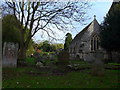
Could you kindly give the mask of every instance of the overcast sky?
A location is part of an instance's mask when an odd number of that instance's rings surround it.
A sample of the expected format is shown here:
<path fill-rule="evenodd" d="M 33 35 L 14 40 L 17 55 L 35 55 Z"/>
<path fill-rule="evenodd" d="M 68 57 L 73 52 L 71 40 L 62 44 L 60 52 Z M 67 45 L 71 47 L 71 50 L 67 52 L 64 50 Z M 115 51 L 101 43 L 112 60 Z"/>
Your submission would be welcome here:
<path fill-rule="evenodd" d="M 94 17 L 95 14 L 96 16 L 96 18 L 100 25 L 101 21 L 102 23 L 104 19 L 103 19 L 106 15 L 112 3 L 112 1 L 110 1 L 104 2 L 106 1 L 100 2 L 95 2 L 94 1 L 90 2 L 92 5 L 91 9 L 88 11 L 87 15 L 88 15 L 90 19 L 86 21 L 86 25 L 85 25 L 76 24 L 76 30 L 72 31 L 73 32 L 69 31 L 72 35 L 73 39 L 74 38 L 76 34 L 80 32 L 84 27 L 85 29 L 85 26 L 86 26 L 91 22 L 93 21 Z M 63 39 L 62 41 L 53 41 L 53 43 L 64 43 L 65 37 L 65 36 L 67 32 L 64 32 L 64 33 L 54 29 L 56 32 L 57 33 L 56 38 Z M 36 33 L 34 37 L 33 36 L 34 41 L 41 42 L 39 41 L 45 40 L 49 40 L 49 39 L 46 34 L 42 39 L 40 35 L 41 32 L 37 32 L 39 33 Z"/>

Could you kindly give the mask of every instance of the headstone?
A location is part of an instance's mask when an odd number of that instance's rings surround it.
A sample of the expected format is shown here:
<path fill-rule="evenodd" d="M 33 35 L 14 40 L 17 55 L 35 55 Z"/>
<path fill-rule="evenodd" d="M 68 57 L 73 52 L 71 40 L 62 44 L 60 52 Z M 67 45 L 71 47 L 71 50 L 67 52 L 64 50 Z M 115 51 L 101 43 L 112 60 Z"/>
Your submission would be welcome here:
<path fill-rule="evenodd" d="M 93 53 L 93 59 L 94 57 L 92 68 L 92 75 L 99 76 L 103 76 L 104 74 L 104 68 L 103 57 L 102 59 L 103 55 L 101 52 L 97 51 L 96 53 Z"/>
<path fill-rule="evenodd" d="M 2 66 L 5 67 L 16 67 L 17 66 L 17 62 L 18 48 L 18 44 L 10 43 L 12 42 L 6 43 L 5 41 L 3 48 L 3 55 Z"/>
<path fill-rule="evenodd" d="M 55 54 L 50 54 L 49 57 L 50 60 L 52 61 L 56 59 L 55 56 Z"/>
<path fill-rule="evenodd" d="M 38 67 L 43 67 L 44 66 L 43 63 L 39 62 L 37 62 L 36 65 Z"/>
<path fill-rule="evenodd" d="M 68 65 L 69 61 L 69 52 L 65 51 L 61 51 L 58 56 L 58 63 L 61 65 Z"/>

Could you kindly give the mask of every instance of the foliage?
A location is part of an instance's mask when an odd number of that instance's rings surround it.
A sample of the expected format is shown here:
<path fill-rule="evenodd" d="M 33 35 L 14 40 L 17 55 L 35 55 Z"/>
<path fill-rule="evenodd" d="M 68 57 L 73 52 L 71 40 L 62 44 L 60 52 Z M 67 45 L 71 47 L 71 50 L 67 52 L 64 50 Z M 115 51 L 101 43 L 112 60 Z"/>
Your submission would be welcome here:
<path fill-rule="evenodd" d="M 6 42 L 11 42 L 20 43 L 20 36 L 19 27 L 20 23 L 18 19 L 17 21 L 16 18 L 12 15 L 7 15 L 3 17 L 2 22 L 2 39 L 3 43 Z"/>
<path fill-rule="evenodd" d="M 40 57 L 40 54 L 38 52 L 34 52 L 33 57 L 36 59 Z"/>
<path fill-rule="evenodd" d="M 69 32 L 68 34 L 67 32 L 66 37 L 64 46 L 64 50 L 69 50 L 70 43 L 72 42 L 72 36 Z"/>
<path fill-rule="evenodd" d="M 44 41 L 42 42 L 37 45 L 38 49 L 43 50 L 45 52 L 53 52 L 64 47 L 63 44 L 55 43 L 57 44 L 50 44 L 50 42 L 48 41 Z"/>
<path fill-rule="evenodd" d="M 33 46 L 29 47 L 29 48 L 26 53 L 26 56 L 31 56 L 31 53 L 32 55 L 35 51 Z"/>
<path fill-rule="evenodd" d="M 57 44 L 53 44 L 51 45 L 55 47 L 55 50 L 59 49 L 63 49 L 64 47 L 64 45 L 60 43 L 55 43 Z"/>
<path fill-rule="evenodd" d="M 119 26 L 120 22 L 120 3 L 118 3 L 114 5 L 113 6 L 108 13 L 105 19 L 104 20 L 103 24 L 102 25 L 102 29 L 104 30 L 102 30 L 100 35 L 101 39 L 101 46 L 108 51 L 119 51 L 120 49 L 120 24 Z"/>
<path fill-rule="evenodd" d="M 31 39 L 29 44 L 28 47 L 26 54 L 26 56 L 29 56 L 35 52 L 35 47 L 36 43 L 32 40 L 34 39 Z"/>
<path fill-rule="evenodd" d="M 44 50 L 42 51 L 49 52 L 51 50 L 51 46 L 48 41 L 44 41 L 42 46 L 40 47 Z"/>
<path fill-rule="evenodd" d="M 38 44 L 37 47 L 39 49 L 43 51 L 44 52 L 53 52 L 59 49 L 63 48 L 63 44 L 55 43 L 57 44 L 50 44 L 50 42 L 46 40 L 47 41 L 44 41 Z"/>
<path fill-rule="evenodd" d="M 45 52 L 49 52 L 52 51 L 52 47 L 49 42 L 50 41 L 45 41 L 41 43 L 40 43 L 38 47 L 37 48 Z"/>
<path fill-rule="evenodd" d="M 30 57 L 27 57 L 26 60 L 27 63 L 30 64 L 35 65 L 35 59 Z"/>

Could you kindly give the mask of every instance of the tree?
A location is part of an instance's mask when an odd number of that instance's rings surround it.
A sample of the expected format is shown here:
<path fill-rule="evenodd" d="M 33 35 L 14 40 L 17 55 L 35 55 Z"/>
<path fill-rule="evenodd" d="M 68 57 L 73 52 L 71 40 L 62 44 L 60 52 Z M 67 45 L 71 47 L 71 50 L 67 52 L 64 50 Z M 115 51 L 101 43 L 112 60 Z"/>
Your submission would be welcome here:
<path fill-rule="evenodd" d="M 26 56 L 29 56 L 35 52 L 35 48 L 36 44 L 33 40 L 34 39 L 31 39 L 29 44 L 28 47 L 27 51 L 26 52 Z"/>
<path fill-rule="evenodd" d="M 47 52 L 51 51 L 52 48 L 49 42 L 50 41 L 45 40 L 47 41 L 44 41 L 37 45 L 39 46 L 36 48 L 43 50 L 41 51 Z"/>
<path fill-rule="evenodd" d="M 19 52 L 20 58 L 18 59 L 23 60 L 24 60 L 26 56 L 26 51 L 28 47 L 30 41 L 33 36 L 40 30 L 46 33 L 47 33 L 48 36 L 53 38 L 55 39 L 53 35 L 55 35 L 53 28 L 55 28 L 55 27 L 62 31 L 67 30 L 67 24 L 72 24 L 72 21 L 81 22 L 85 21 L 85 19 L 84 17 L 86 13 L 86 10 L 89 6 L 90 5 L 86 2 L 56 2 L 52 1 L 44 2 L 24 2 L 24 0 L 20 0 L 18 3 L 17 0 L 6 0 L 5 5 L 6 6 L 11 9 L 11 11 L 16 18 L 17 19 L 21 22 L 20 33 L 20 54 Z M 27 38 L 26 39 L 25 33 L 28 32 Z"/>
<path fill-rule="evenodd" d="M 57 44 L 52 44 L 55 48 L 55 50 L 59 49 L 63 49 L 64 47 L 65 46 L 61 43 L 55 43 Z"/>
<path fill-rule="evenodd" d="M 51 44 L 50 46 L 49 41 L 44 41 L 42 47 L 41 45 L 42 50 L 46 52 L 50 52 L 51 48 Z"/>
<path fill-rule="evenodd" d="M 111 58 L 112 60 L 112 56 L 111 52 L 114 51 L 120 51 L 120 24 L 119 26 L 120 22 L 120 2 L 117 3 L 116 1 L 115 5 L 113 2 L 114 6 L 113 4 L 105 19 L 104 20 L 103 24 L 102 25 L 102 30 L 100 34 L 101 44 L 102 47 L 110 53 Z"/>
<path fill-rule="evenodd" d="M 37 48 L 42 50 L 46 52 L 53 52 L 57 50 L 58 49 L 63 49 L 64 47 L 64 45 L 60 43 L 50 44 L 50 42 L 46 40 L 47 41 L 44 41 L 38 44 L 37 47 Z"/>
<path fill-rule="evenodd" d="M 69 33 L 67 33 L 66 36 L 64 47 L 64 50 L 68 51 L 69 49 L 70 44 L 72 40 L 72 35 Z"/>
<path fill-rule="evenodd" d="M 8 16 L 4 16 L 2 19 L 2 43 L 7 42 L 21 43 L 20 42 L 20 33 L 19 30 L 20 32 L 19 27 L 20 23 L 18 19 L 17 21 L 13 15 L 6 15 Z"/>

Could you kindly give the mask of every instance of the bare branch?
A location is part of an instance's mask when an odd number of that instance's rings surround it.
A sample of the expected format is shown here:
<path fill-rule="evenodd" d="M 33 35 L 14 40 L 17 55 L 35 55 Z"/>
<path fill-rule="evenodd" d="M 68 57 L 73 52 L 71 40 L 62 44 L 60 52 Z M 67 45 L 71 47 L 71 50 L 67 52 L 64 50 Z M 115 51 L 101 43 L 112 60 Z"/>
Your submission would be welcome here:
<path fill-rule="evenodd" d="M 26 41 L 30 39 L 40 30 L 47 33 L 51 38 L 55 38 L 53 36 L 57 34 L 55 32 L 53 29 L 53 28 L 57 28 L 59 30 L 64 32 L 69 30 L 68 26 L 74 27 L 73 24 L 75 22 L 83 23 L 86 19 L 85 17 L 87 10 L 89 7 L 88 3 L 82 2 L 63 2 L 29 2 L 25 2 L 22 0 L 20 0 L 21 2 L 14 1 L 12 0 L 12 2 L 9 2 L 6 0 L 6 4 L 13 12 L 13 13 L 17 19 L 21 22 L 22 30 L 21 30 L 23 34 L 22 36 L 25 38 L 26 38 L 25 34 L 28 33 L 27 39 L 23 41 Z M 53 35 L 52 37 L 51 34 Z"/>

